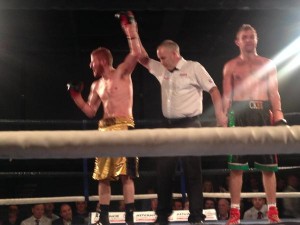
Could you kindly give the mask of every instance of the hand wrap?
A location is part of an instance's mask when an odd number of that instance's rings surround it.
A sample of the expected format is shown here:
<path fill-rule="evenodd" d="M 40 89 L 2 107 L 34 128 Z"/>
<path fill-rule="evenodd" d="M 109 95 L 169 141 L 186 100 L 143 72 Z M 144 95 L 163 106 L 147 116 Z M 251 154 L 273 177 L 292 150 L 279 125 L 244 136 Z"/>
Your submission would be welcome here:
<path fill-rule="evenodd" d="M 75 82 L 69 82 L 67 85 L 67 90 L 70 91 L 74 91 L 79 93 L 82 92 L 84 86 L 83 82 L 77 82 L 73 81 Z"/>
<path fill-rule="evenodd" d="M 286 120 L 285 119 L 281 119 L 279 120 L 275 122 L 274 121 L 274 126 L 287 126 L 288 124 Z"/>

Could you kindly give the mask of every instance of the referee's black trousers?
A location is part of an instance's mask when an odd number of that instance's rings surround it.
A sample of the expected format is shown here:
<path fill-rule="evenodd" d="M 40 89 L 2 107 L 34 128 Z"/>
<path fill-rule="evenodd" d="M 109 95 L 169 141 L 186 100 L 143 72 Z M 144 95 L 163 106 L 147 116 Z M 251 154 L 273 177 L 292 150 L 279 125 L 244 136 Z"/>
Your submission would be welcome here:
<path fill-rule="evenodd" d="M 178 162 L 179 158 L 181 159 L 185 177 L 186 188 L 188 196 L 189 202 L 189 212 L 190 210 L 189 222 L 194 223 L 204 220 L 203 209 L 202 177 L 201 157 L 191 156 L 183 156 L 185 157 L 161 157 L 157 159 L 157 183 L 158 205 L 156 212 L 158 217 L 157 219 L 159 223 L 163 223 L 167 222 L 167 218 L 172 212 L 172 197 L 174 182 L 173 183 L 176 170 L 176 166 Z M 202 127 L 198 116 L 196 117 L 172 120 L 166 119 L 166 128 L 179 128 L 198 127 Z"/>

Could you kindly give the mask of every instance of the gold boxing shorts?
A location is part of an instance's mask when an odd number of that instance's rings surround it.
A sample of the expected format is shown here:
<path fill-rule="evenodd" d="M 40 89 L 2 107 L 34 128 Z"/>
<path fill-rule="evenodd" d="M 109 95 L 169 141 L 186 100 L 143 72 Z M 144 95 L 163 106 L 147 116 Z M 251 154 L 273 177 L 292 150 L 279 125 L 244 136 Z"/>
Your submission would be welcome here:
<path fill-rule="evenodd" d="M 96 157 L 94 171 L 93 175 L 93 179 L 98 180 L 104 180 L 108 179 L 113 181 L 118 179 L 120 175 L 127 175 L 134 178 L 139 176 L 138 171 L 138 165 L 139 161 L 138 157 L 119 157 L 115 158 L 105 157 Z M 134 128 L 134 122 L 133 117 L 113 117 L 111 118 L 107 118 L 100 120 L 98 125 L 98 130 L 103 131 L 111 131 L 124 130 L 128 130 L 129 127 Z"/>

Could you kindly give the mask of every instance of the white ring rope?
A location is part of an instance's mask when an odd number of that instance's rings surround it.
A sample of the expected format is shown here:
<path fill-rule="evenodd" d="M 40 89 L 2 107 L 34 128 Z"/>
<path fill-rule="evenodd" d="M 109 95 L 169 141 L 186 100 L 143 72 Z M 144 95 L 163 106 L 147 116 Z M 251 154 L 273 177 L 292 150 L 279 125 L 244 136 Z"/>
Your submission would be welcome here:
<path fill-rule="evenodd" d="M 54 202 L 56 203 L 69 202 L 84 201 L 86 197 L 82 196 L 65 196 L 63 197 L 46 197 L 28 198 L 6 199 L 0 199 L 0 205 L 15 205 L 30 204 L 43 203 Z M 300 192 L 278 192 L 276 195 L 277 198 L 300 198 Z M 208 193 L 206 192 L 202 195 L 206 198 L 230 198 L 230 194 L 228 193 Z M 249 192 L 245 193 L 241 193 L 241 197 L 244 198 L 262 197 L 266 197 L 266 194 L 263 192 Z M 137 194 L 139 195 L 135 195 L 135 200 L 152 199 L 157 198 L 157 194 Z M 110 197 L 113 202 L 114 201 L 123 200 L 123 195 L 114 195 Z M 95 195 L 93 196 L 89 196 L 89 201 L 98 201 L 99 197 Z M 173 193 L 173 198 L 181 198 L 183 194 L 179 193 Z"/>
<path fill-rule="evenodd" d="M 297 154 L 300 148 L 300 126 L 282 126 L 278 127 L 260 127 L 208 128 L 162 129 L 146 129 L 127 131 L 112 131 L 108 132 L 90 131 L 16 131 L 0 132 L 0 158 L 16 159 L 69 158 L 91 158 L 99 156 L 107 156 L 111 157 L 120 156 L 142 156 L 146 157 L 165 156 L 203 155 L 252 154 L 268 154 L 272 153 L 289 154 Z M 52 202 L 66 202 L 83 201 L 85 196 L 70 196 L 68 197 L 26 198 L 20 199 L 0 199 L 0 205 L 21 204 L 28 204 Z M 229 193 L 204 193 L 204 197 L 223 198 L 230 198 Z M 277 198 L 289 198 L 300 197 L 300 192 L 295 192 L 291 193 L 277 193 Z M 265 193 L 251 193 L 241 193 L 241 198 L 265 197 Z M 143 199 L 156 198 L 155 194 L 149 194 L 145 195 L 135 195 L 135 199 Z M 89 201 L 98 201 L 98 196 L 90 196 Z M 123 199 L 123 196 L 112 196 L 112 200 L 118 200 Z M 181 194 L 174 194 L 174 197 L 181 197 Z"/>
<path fill-rule="evenodd" d="M 145 129 L 126 131 L 109 131 L 111 132 L 87 131 L 9 131 L 0 132 L 0 158 L 16 159 L 41 158 L 92 158 L 98 156 L 142 156 L 147 157 L 164 156 L 203 155 L 250 154 L 268 154 L 273 153 L 288 154 L 297 153 L 300 148 L 300 126 L 287 126 L 273 127 L 247 127 L 219 128 L 215 127 L 174 129 Z"/>

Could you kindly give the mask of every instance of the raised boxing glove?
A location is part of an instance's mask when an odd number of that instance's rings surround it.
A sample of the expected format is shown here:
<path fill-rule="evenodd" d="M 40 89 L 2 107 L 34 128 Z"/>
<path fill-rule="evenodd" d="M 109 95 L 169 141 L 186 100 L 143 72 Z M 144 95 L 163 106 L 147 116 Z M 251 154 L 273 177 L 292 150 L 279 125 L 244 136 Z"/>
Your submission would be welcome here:
<path fill-rule="evenodd" d="M 133 13 L 130 11 L 122 11 L 116 14 L 115 15 L 116 18 L 120 20 L 122 26 L 124 25 L 131 24 L 135 22 L 135 19 Z"/>

